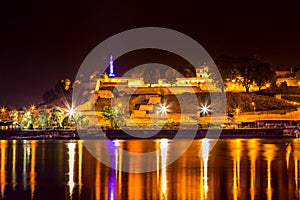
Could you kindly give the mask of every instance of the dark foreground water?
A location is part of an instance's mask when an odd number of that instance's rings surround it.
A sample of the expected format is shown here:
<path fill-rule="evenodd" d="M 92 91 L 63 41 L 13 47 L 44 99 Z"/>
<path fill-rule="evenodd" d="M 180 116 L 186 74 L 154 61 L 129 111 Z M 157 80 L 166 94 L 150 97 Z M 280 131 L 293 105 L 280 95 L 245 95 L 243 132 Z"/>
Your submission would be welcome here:
<path fill-rule="evenodd" d="M 144 152 L 159 148 L 159 144 L 163 143 L 167 145 L 166 151 L 157 152 L 157 159 L 150 162 L 156 163 L 159 170 L 146 173 L 129 173 L 111 169 L 95 159 L 85 148 L 82 141 L 49 140 L 45 141 L 0 141 L 0 199 L 32 199 L 50 200 L 69 199 L 82 199 L 86 200 L 93 199 L 218 199 L 300 199 L 300 183 L 299 179 L 300 159 L 300 139 L 277 139 L 273 140 L 263 139 L 224 139 L 217 142 L 212 151 L 208 155 L 203 150 L 212 145 L 213 140 L 194 140 L 189 149 L 175 162 L 165 168 L 160 169 L 161 164 L 166 163 L 173 152 L 178 150 L 182 141 L 175 145 L 170 144 L 167 140 L 140 140 L 118 141 L 117 150 L 111 155 L 117 169 L 124 164 L 122 154 L 123 150 L 138 152 Z M 139 160 L 129 160 L 128 167 L 132 169 L 139 167 Z M 117 153 L 117 160 L 114 159 Z"/>

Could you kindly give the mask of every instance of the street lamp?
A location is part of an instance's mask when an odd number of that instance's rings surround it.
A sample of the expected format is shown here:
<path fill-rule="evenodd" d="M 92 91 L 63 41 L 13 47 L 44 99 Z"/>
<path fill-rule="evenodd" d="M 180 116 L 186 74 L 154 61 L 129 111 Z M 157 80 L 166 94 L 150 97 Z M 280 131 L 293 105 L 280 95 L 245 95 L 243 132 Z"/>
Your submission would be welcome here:
<path fill-rule="evenodd" d="M 207 115 L 210 111 L 210 106 L 208 105 L 202 105 L 200 108 L 200 114 L 203 114 L 203 116 Z"/>
<path fill-rule="evenodd" d="M 67 110 L 67 116 L 68 114 L 71 118 L 75 113 L 75 110 L 73 108 L 69 108 L 71 109 Z"/>
<path fill-rule="evenodd" d="M 252 102 L 251 104 L 253 107 L 253 114 L 255 114 L 255 110 L 256 106 L 255 108 L 255 102 Z"/>
<path fill-rule="evenodd" d="M 236 108 L 235 111 L 237 115 L 237 120 L 238 118 L 238 117 L 240 110 L 239 108 Z"/>
<path fill-rule="evenodd" d="M 265 85 L 267 90 L 269 90 L 270 86 L 271 86 L 270 83 L 266 83 L 266 85 Z"/>
<path fill-rule="evenodd" d="M 30 107 L 32 111 L 35 110 L 35 106 L 34 105 L 30 105 L 32 106 Z"/>

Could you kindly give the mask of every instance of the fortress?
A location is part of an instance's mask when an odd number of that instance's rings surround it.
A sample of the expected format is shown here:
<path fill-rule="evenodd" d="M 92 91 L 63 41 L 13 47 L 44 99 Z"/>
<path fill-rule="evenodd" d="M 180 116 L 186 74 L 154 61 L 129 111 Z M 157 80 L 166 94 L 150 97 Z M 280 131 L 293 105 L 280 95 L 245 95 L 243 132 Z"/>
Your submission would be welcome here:
<path fill-rule="evenodd" d="M 167 82 L 164 78 L 159 78 L 157 83 L 151 84 L 146 83 L 142 77 L 135 78 L 125 77 L 117 77 L 115 74 L 115 69 L 113 63 L 113 58 L 111 55 L 110 58 L 109 73 L 104 73 L 102 77 L 98 79 L 96 84 L 95 91 L 99 91 L 103 88 L 109 87 L 117 85 L 121 88 L 140 88 L 145 87 L 143 88 L 156 87 L 173 87 L 174 89 L 177 87 L 197 87 L 199 90 L 208 91 L 208 88 L 213 89 L 211 88 L 218 89 L 213 87 L 213 80 L 209 77 L 208 70 L 208 66 L 204 65 L 195 68 L 196 73 L 196 77 L 190 77 L 186 78 L 182 76 L 183 77 L 176 77 L 176 81 L 171 84 Z M 180 90 L 177 91 L 180 92 Z"/>
<path fill-rule="evenodd" d="M 102 110 L 104 106 L 115 106 L 122 110 L 124 110 L 126 106 L 128 107 L 130 116 L 124 116 L 126 119 L 126 126 L 133 126 L 140 125 L 142 126 L 155 123 L 156 124 L 166 120 L 183 123 L 186 122 L 197 124 L 199 113 L 197 110 L 198 102 L 191 102 L 187 108 L 180 108 L 179 104 L 175 95 L 185 95 L 189 93 L 202 93 L 206 94 L 213 89 L 217 91 L 218 89 L 214 86 L 213 81 L 209 76 L 208 70 L 208 66 L 205 65 L 195 68 L 196 76 L 194 77 L 176 77 L 176 80 L 172 84 L 167 82 L 165 78 L 160 78 L 154 83 L 149 84 L 145 82 L 143 77 L 120 77 L 116 76 L 116 70 L 114 66 L 113 58 L 111 55 L 108 69 L 109 69 L 108 73 L 105 73 L 97 80 L 95 88 L 95 94 L 90 101 L 83 105 L 82 104 L 80 109 L 83 114 L 89 116 L 90 110 L 96 110 L 98 122 L 91 122 L 97 124 L 105 125 L 105 120 L 101 117 L 100 110 Z M 173 106 L 172 112 L 166 112 L 164 116 L 160 114 L 159 115 L 158 106 L 166 103 L 167 98 L 174 104 L 178 104 Z M 192 104 L 196 104 L 193 107 Z"/>

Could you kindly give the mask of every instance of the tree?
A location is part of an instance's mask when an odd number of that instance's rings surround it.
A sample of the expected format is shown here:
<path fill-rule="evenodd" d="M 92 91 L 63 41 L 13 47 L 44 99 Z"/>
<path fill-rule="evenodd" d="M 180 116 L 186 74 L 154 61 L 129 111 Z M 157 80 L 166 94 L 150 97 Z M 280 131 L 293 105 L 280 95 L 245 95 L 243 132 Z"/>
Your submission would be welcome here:
<path fill-rule="evenodd" d="M 258 63 L 257 60 L 249 57 L 242 57 L 238 59 L 238 63 L 237 64 L 239 73 L 241 77 L 238 81 L 240 82 L 245 89 L 245 92 L 248 93 L 252 84 L 255 82 L 255 70 L 257 70 Z"/>
<path fill-rule="evenodd" d="M 66 78 L 67 79 L 63 79 L 57 82 L 54 88 L 46 91 L 43 95 L 43 100 L 46 102 L 50 102 L 60 98 L 63 96 L 67 96 L 72 93 L 72 83 L 70 79 Z"/>
<path fill-rule="evenodd" d="M 32 127 L 34 122 L 34 118 L 32 110 L 25 107 L 24 107 L 22 112 L 21 115 L 21 123 L 23 127 L 24 125 L 24 128 L 30 128 Z"/>
<path fill-rule="evenodd" d="M 131 74 L 131 78 L 136 79 L 140 79 L 142 76 L 142 71 L 138 69 L 134 69 L 129 73 Z"/>
<path fill-rule="evenodd" d="M 50 115 L 49 122 L 50 126 L 55 128 L 56 127 L 62 127 L 62 122 L 64 118 L 64 113 L 59 107 L 55 107 L 50 110 Z"/>
<path fill-rule="evenodd" d="M 255 82 L 259 89 L 260 92 L 261 88 L 261 87 L 265 86 L 267 83 L 271 85 L 274 83 L 276 83 L 276 75 L 274 67 L 269 63 L 264 61 L 260 61 L 259 59 L 259 61 L 255 67 L 254 76 Z"/>
<path fill-rule="evenodd" d="M 172 68 L 168 68 L 165 72 L 165 82 L 170 84 L 171 86 L 175 84 L 177 82 L 176 77 L 177 79 L 180 75 L 176 70 Z"/>
<path fill-rule="evenodd" d="M 221 56 L 215 59 L 215 64 L 216 64 L 218 69 L 221 76 L 221 78 L 215 70 L 217 69 L 213 68 L 209 68 L 209 72 L 210 78 L 212 78 L 214 81 L 216 86 L 224 92 L 226 87 L 227 87 L 227 82 L 234 80 L 236 80 L 240 75 L 237 64 L 237 59 L 229 56 Z M 222 77 L 222 81 L 221 79 Z"/>
<path fill-rule="evenodd" d="M 44 109 L 43 109 L 39 111 L 39 115 L 36 119 L 36 121 L 38 125 L 39 128 L 41 129 L 45 129 L 48 125 L 49 113 Z"/>
<path fill-rule="evenodd" d="M 3 107 L 2 109 L 1 107 L 0 114 L 0 121 L 7 121 L 9 118 L 9 113 L 7 109 Z"/>
<path fill-rule="evenodd" d="M 15 109 L 11 109 L 13 110 L 9 111 L 9 116 L 10 120 L 14 123 L 17 123 L 18 121 L 19 114 L 17 110 Z"/>
<path fill-rule="evenodd" d="M 72 115 L 69 115 L 65 116 L 62 122 L 63 127 L 68 126 L 74 127 L 76 124 L 76 120 L 74 116 Z"/>
<path fill-rule="evenodd" d="M 110 122 L 111 127 L 115 128 L 116 127 L 123 124 L 124 122 L 123 114 L 121 110 L 120 111 L 118 107 L 110 107 L 106 106 L 103 108 L 104 109 L 100 111 L 104 119 Z"/>
<path fill-rule="evenodd" d="M 145 85 L 146 84 L 150 84 L 150 88 L 152 84 L 157 84 L 160 77 L 160 74 L 159 69 L 155 68 L 144 68 L 143 71 L 142 76 L 144 80 Z"/>
<path fill-rule="evenodd" d="M 196 74 L 194 69 L 190 68 L 185 68 L 183 73 L 185 77 L 188 77 L 186 78 L 191 77 L 195 77 L 195 73 Z"/>
<path fill-rule="evenodd" d="M 84 127 L 88 126 L 89 125 L 89 121 L 88 117 L 83 115 L 84 116 L 81 116 L 79 117 L 77 122 L 79 126 Z"/>
<path fill-rule="evenodd" d="M 226 83 L 233 80 L 240 83 L 245 89 L 246 93 L 250 92 L 249 91 L 251 87 L 255 82 L 259 89 L 267 83 L 272 83 L 276 82 L 275 70 L 272 65 L 267 62 L 261 60 L 257 58 L 249 57 L 245 57 L 235 58 L 227 56 L 221 56 L 216 59 L 216 63 L 223 80 L 226 88 Z M 213 73 L 212 74 L 211 78 L 215 79 Z"/>

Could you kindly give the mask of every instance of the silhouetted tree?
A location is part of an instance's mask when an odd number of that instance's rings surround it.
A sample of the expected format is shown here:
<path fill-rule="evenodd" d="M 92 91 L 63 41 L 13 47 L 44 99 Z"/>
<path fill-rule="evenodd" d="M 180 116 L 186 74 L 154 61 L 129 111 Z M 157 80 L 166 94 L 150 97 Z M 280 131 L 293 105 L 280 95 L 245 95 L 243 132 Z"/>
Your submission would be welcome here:
<path fill-rule="evenodd" d="M 155 68 L 144 68 L 143 71 L 142 76 L 144 80 L 145 85 L 146 84 L 150 84 L 150 88 L 152 84 L 157 84 L 160 77 L 160 74 L 159 69 Z"/>
<path fill-rule="evenodd" d="M 165 72 L 165 82 L 171 84 L 171 86 L 175 84 L 177 82 L 176 78 L 180 77 L 179 71 L 178 73 L 176 70 L 172 68 L 168 68 Z"/>

